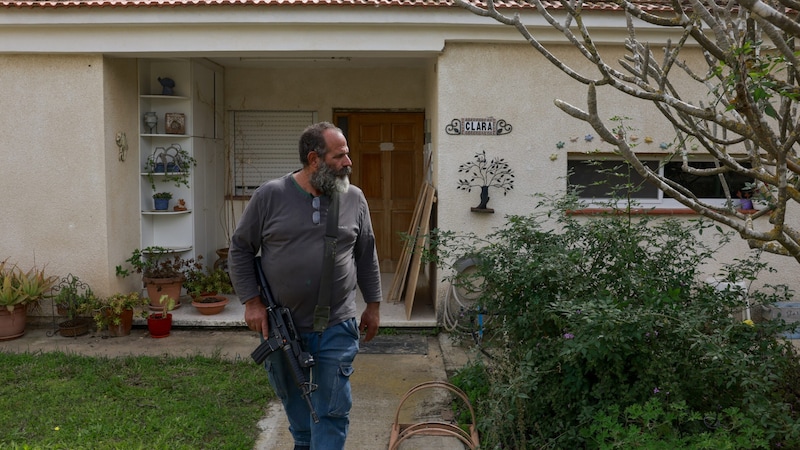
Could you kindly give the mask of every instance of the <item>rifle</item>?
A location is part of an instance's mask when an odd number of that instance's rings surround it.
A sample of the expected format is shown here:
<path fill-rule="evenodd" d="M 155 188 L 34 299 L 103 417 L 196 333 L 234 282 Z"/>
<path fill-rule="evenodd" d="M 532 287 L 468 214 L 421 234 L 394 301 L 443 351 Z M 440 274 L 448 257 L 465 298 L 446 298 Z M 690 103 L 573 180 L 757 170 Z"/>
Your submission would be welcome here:
<path fill-rule="evenodd" d="M 268 317 L 268 337 L 251 353 L 251 357 L 257 364 L 262 364 L 267 357 L 275 351 L 282 350 L 288 362 L 295 383 L 308 405 L 314 423 L 318 423 L 319 419 L 310 400 L 310 394 L 316 389 L 316 385 L 312 384 L 305 375 L 303 369 L 313 366 L 315 362 L 311 354 L 302 350 L 299 335 L 296 330 L 288 308 L 279 306 L 274 299 L 262 269 L 261 260 L 257 255 L 254 260 L 256 277 L 260 292 L 260 299 L 266 308 Z"/>

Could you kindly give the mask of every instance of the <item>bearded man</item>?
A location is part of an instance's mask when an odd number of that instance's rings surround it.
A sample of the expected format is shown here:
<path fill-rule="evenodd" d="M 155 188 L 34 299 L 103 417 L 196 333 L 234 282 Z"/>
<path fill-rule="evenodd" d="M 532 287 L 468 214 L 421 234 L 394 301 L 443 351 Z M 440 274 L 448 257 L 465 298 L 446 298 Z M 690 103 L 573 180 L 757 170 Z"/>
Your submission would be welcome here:
<path fill-rule="evenodd" d="M 316 363 L 306 370 L 315 389 L 309 397 L 319 420 L 315 423 L 301 390 L 296 386 L 283 351 L 275 351 L 266 359 L 265 365 L 271 385 L 283 403 L 296 450 L 342 450 L 347 436 L 352 399 L 349 381 L 362 332 L 366 343 L 376 335 L 380 323 L 379 308 L 382 298 L 379 268 L 374 236 L 367 201 L 362 191 L 348 182 L 352 164 L 346 139 L 342 131 L 331 123 L 321 122 L 308 127 L 299 138 L 299 154 L 302 168 L 261 186 L 255 191 L 242 216 L 232 237 L 229 253 L 229 270 L 236 293 L 245 305 L 245 321 L 250 329 L 268 338 L 268 322 L 266 310 L 260 300 L 254 259 L 259 252 L 266 280 L 277 303 L 289 309 L 300 336 L 303 350 L 311 354 Z M 315 314 L 323 274 L 326 225 L 329 220 L 328 208 L 338 196 L 338 227 L 330 288 L 330 310 L 324 331 L 315 328 Z M 366 306 L 357 324 L 356 287 L 361 290 Z"/>

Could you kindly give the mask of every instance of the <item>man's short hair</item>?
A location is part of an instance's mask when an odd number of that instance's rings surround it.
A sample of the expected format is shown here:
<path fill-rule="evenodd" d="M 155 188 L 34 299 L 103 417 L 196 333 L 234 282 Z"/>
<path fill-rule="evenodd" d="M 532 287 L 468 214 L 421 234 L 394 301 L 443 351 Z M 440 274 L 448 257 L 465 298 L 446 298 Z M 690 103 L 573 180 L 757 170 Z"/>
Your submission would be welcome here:
<path fill-rule="evenodd" d="M 299 142 L 299 155 L 301 163 L 305 166 L 309 165 L 308 156 L 310 152 L 315 151 L 320 157 L 324 157 L 328 150 L 324 138 L 324 131 L 332 129 L 341 132 L 341 130 L 333 124 L 329 122 L 320 122 L 311 125 L 306 128 L 301 135 Z"/>

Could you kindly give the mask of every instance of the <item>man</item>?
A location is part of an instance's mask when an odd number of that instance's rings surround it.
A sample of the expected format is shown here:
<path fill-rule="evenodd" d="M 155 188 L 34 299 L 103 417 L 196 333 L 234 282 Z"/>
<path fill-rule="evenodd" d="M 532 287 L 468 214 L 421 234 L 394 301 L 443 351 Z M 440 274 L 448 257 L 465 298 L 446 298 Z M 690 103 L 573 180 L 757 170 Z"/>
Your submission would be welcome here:
<path fill-rule="evenodd" d="M 376 336 L 379 325 L 379 307 L 382 296 L 375 240 L 366 199 L 361 190 L 349 184 L 349 175 L 352 171 L 347 142 L 341 130 L 330 123 L 322 122 L 307 127 L 300 138 L 299 149 L 302 168 L 281 178 L 266 183 L 255 191 L 242 216 L 232 238 L 229 253 L 229 269 L 235 290 L 245 305 L 245 320 L 249 328 L 268 337 L 268 321 L 266 311 L 259 297 L 253 261 L 259 251 L 266 278 L 277 303 L 289 309 L 302 340 L 303 349 L 313 356 L 315 363 L 310 369 L 310 378 L 316 389 L 311 395 L 311 401 L 320 421 L 314 424 L 308 406 L 294 382 L 282 351 L 275 352 L 264 362 L 271 385 L 284 404 L 296 450 L 343 449 L 349 425 L 349 413 L 352 403 L 349 380 L 353 361 L 358 350 L 360 333 L 365 333 L 365 342 Z M 333 193 L 338 191 L 339 205 L 338 228 L 328 324 L 323 332 L 314 332 L 314 311 L 318 302 L 328 210 Z M 367 303 L 360 324 L 356 325 L 356 285 Z"/>

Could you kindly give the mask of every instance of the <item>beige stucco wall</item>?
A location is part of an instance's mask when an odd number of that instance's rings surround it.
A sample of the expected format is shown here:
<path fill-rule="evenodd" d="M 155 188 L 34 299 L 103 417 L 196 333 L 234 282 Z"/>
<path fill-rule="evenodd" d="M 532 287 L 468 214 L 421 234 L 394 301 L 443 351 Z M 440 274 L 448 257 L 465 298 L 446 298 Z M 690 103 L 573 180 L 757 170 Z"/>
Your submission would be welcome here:
<path fill-rule="evenodd" d="M 613 149 L 598 138 L 588 142 L 583 138 L 588 134 L 597 135 L 589 125 L 565 114 L 553 104 L 558 97 L 586 110 L 586 88 L 555 69 L 528 45 L 473 44 L 449 43 L 439 61 L 438 72 L 440 83 L 439 99 L 438 156 L 440 211 L 442 225 L 468 224 L 477 232 L 483 234 L 503 223 L 505 214 L 529 214 L 537 201 L 532 194 L 560 192 L 566 187 L 568 153 L 609 152 Z M 469 210 L 479 203 L 478 192 L 474 189 L 469 193 L 456 189 L 457 180 L 464 175 L 458 173 L 459 165 L 473 160 L 475 154 L 484 150 L 489 158 L 502 157 L 508 161 L 515 176 L 514 189 L 504 196 L 502 190 L 492 188 L 489 192 L 491 199 L 488 206 L 495 210 L 495 214 L 476 214 Z M 608 92 L 600 87 L 601 117 L 631 116 L 628 125 L 655 139 L 649 151 L 657 151 L 658 142 L 672 140 L 673 132 L 656 111 L 641 111 L 642 104 Z M 498 136 L 448 135 L 443 129 L 454 119 L 491 117 L 504 120 L 514 128 L 510 134 Z M 556 56 L 568 59 L 573 67 L 587 66 L 572 56 L 575 52 L 568 46 L 554 48 Z M 564 149 L 557 148 L 557 142 L 565 142 Z"/>
<path fill-rule="evenodd" d="M 537 201 L 532 194 L 560 192 L 566 187 L 568 153 L 583 153 L 598 150 L 608 153 L 612 148 L 598 139 L 588 142 L 584 138 L 587 134 L 598 135 L 588 125 L 567 115 L 553 105 L 554 99 L 559 98 L 586 110 L 586 88 L 555 69 L 528 45 L 448 43 L 437 65 L 438 89 L 437 100 L 439 106 L 435 131 L 439 226 L 445 230 L 467 230 L 483 236 L 505 223 L 505 215 L 531 214 Z M 608 89 L 598 88 L 600 117 L 625 116 L 631 118 L 625 121 L 640 137 L 638 151 L 658 153 L 660 142 L 672 142 L 674 133 L 659 113 L 647 102 L 631 100 Z M 498 156 L 508 161 L 516 177 L 514 188 L 504 197 L 500 189 L 490 189 L 489 207 L 495 210 L 494 214 L 475 213 L 469 210 L 479 203 L 479 192 L 457 190 L 458 166 L 471 160 L 475 153 L 485 150 L 489 159 Z M 505 120 L 514 127 L 510 134 L 501 136 L 446 135 L 444 128 L 453 119 L 490 117 Z M 799 265 L 793 260 L 768 254 L 766 258 L 781 270 L 776 274 L 763 274 L 759 282 L 796 284 Z M 734 236 L 734 241 L 718 252 L 717 261 L 723 263 L 743 256 L 749 252 L 745 243 Z M 572 67 L 582 69 L 590 66 L 575 58 L 574 50 L 567 46 L 553 49 L 556 56 L 566 59 Z M 643 143 L 645 135 L 653 138 L 653 144 Z M 439 287 L 439 299 L 443 298 L 444 285 Z M 556 148 L 559 141 L 566 143 L 563 149 Z M 697 92 L 700 99 L 707 93 Z M 716 271 L 716 265 L 707 269 Z"/>
<path fill-rule="evenodd" d="M 138 218 L 135 207 L 130 213 L 130 204 L 136 205 L 137 171 L 118 161 L 114 135 L 117 130 L 127 131 L 131 145 L 129 152 L 135 154 L 135 112 L 135 61 L 108 63 L 101 56 L 83 55 L 1 55 L 0 85 L 3 91 L 0 97 L 0 152 L 4 155 L 2 184 L 4 211 L 0 216 L 0 257 L 19 264 L 24 270 L 34 264 L 47 266 L 47 273 L 62 277 L 71 273 L 89 284 L 97 293 L 104 295 L 122 287 L 113 275 L 115 262 L 124 255 L 120 251 L 132 240 L 138 243 Z"/>
<path fill-rule="evenodd" d="M 103 153 L 105 159 L 107 188 L 106 193 L 106 216 L 107 220 L 105 276 L 108 281 L 107 292 L 125 292 L 139 289 L 140 281 L 138 277 L 121 278 L 116 276 L 115 267 L 131 256 L 131 249 L 140 247 L 140 217 L 138 205 L 140 201 L 139 193 L 140 171 L 138 164 L 139 143 L 138 134 L 139 129 L 137 79 L 137 59 L 106 58 L 104 62 L 104 115 L 105 121 Z M 122 157 L 116 139 L 118 133 L 123 133 L 128 144 L 127 153 Z"/>
<path fill-rule="evenodd" d="M 425 105 L 425 69 L 390 68 L 340 69 L 333 68 L 323 69 L 227 69 L 225 76 L 225 110 L 318 110 L 320 120 L 331 120 L 334 108 L 363 109 L 392 108 L 397 109 L 422 109 Z"/>
<path fill-rule="evenodd" d="M 0 236 L 0 245 L 6 257 L 26 268 L 32 264 L 47 264 L 50 273 L 65 275 L 69 272 L 91 281 L 97 281 L 106 274 L 93 261 L 104 260 L 106 185 L 105 162 L 100 151 L 103 147 L 103 60 L 96 56 L 13 56 L 0 56 L 0 83 L 4 93 L 0 110 L 0 132 L 4 154 L 3 185 L 6 212 L 0 216 L 3 232 Z"/>
<path fill-rule="evenodd" d="M 332 121 L 333 109 L 395 109 L 424 110 L 429 96 L 426 90 L 433 68 L 412 68 L 392 67 L 388 68 L 316 69 L 227 69 L 225 75 L 225 111 L 242 110 L 274 110 L 317 111 L 319 121 Z M 234 200 L 232 207 L 225 208 L 232 231 L 247 202 Z"/>

